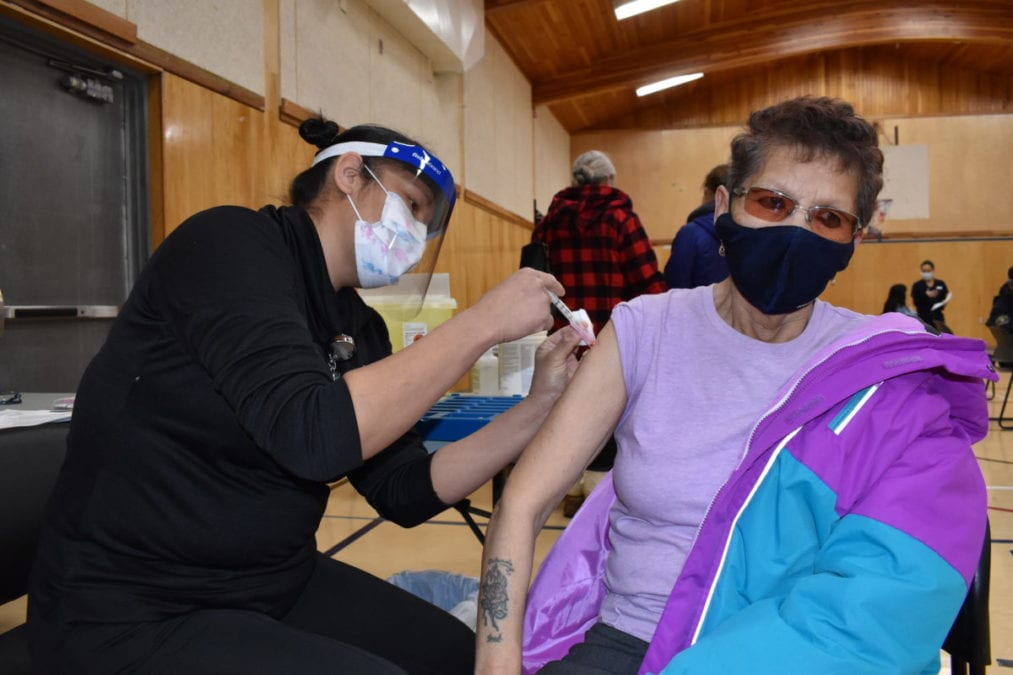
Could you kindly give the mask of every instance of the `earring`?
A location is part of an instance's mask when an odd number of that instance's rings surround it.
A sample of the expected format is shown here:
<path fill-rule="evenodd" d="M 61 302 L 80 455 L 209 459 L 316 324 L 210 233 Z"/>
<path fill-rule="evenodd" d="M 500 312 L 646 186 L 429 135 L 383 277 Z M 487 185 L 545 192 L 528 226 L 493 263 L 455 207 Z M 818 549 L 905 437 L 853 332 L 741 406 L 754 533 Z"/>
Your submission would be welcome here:
<path fill-rule="evenodd" d="M 720 241 L 718 253 L 721 257 L 725 257 L 726 253 L 724 243 Z"/>

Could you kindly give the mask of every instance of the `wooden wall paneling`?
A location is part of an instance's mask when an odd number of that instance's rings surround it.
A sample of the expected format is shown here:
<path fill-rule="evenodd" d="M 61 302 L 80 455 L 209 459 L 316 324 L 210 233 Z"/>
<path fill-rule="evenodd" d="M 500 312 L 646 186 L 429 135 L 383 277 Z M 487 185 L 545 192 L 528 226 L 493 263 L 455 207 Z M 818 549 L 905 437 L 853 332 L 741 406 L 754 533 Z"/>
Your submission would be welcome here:
<path fill-rule="evenodd" d="M 310 167 L 316 148 L 305 142 L 298 136 L 297 129 L 285 123 L 269 124 L 266 147 L 264 154 L 269 160 L 262 173 L 262 203 L 288 203 L 288 186 L 293 178 L 304 170 Z"/>
<path fill-rule="evenodd" d="M 258 207 L 262 192 L 259 188 L 263 168 L 266 164 L 259 139 L 263 114 L 248 107 L 220 96 L 212 95 L 213 128 L 212 135 L 214 146 L 213 156 L 208 159 L 213 170 L 213 178 L 216 193 L 222 197 L 217 202 L 242 205 L 254 208 Z"/>
<path fill-rule="evenodd" d="M 516 217 L 492 211 L 485 205 L 480 205 L 469 199 L 467 194 L 457 202 L 436 267 L 436 271 L 450 273 L 451 292 L 460 309 L 473 306 L 484 293 L 518 269 L 521 247 L 530 241 L 532 225 Z"/>
<path fill-rule="evenodd" d="M 700 204 L 702 198 L 701 187 L 704 177 L 714 166 L 728 160 L 730 140 L 739 129 L 735 127 L 713 127 L 687 130 L 589 132 L 571 137 L 571 152 L 574 158 L 586 150 L 597 149 L 609 154 L 617 170 L 617 186 L 630 195 L 634 207 L 651 239 L 670 241 L 689 213 Z"/>
<path fill-rule="evenodd" d="M 166 232 L 165 225 L 163 135 L 162 90 L 162 78 L 156 74 L 148 78 L 147 83 L 148 128 L 147 132 L 148 154 L 149 225 L 150 249 L 154 251 L 164 238 Z"/>
<path fill-rule="evenodd" d="M 890 236 L 942 236 L 951 237 L 1013 234 L 1013 191 L 1008 190 L 1013 174 L 1013 115 L 983 115 L 909 118 L 868 118 L 882 126 L 881 144 L 891 142 L 896 131 L 902 144 L 927 144 L 929 149 L 929 181 L 930 217 L 926 219 L 887 219 L 882 229 Z M 617 168 L 619 187 L 629 193 L 651 239 L 668 243 L 688 212 L 700 202 L 699 186 L 708 169 L 728 158 L 728 145 L 741 126 L 648 130 L 614 130 L 573 135 L 570 148 L 574 156 L 593 147 L 610 154 Z"/>
<path fill-rule="evenodd" d="M 753 110 L 789 97 L 805 94 L 834 96 L 850 101 L 866 116 L 904 116 L 1008 113 L 1013 90 L 1013 78 L 998 72 L 977 70 L 957 64 L 922 57 L 924 46 L 902 44 L 871 46 L 811 54 L 725 72 L 707 73 L 703 79 L 638 101 L 631 91 L 620 91 L 579 98 L 549 106 L 565 128 L 581 131 L 624 128 L 678 128 L 741 124 Z"/>
<path fill-rule="evenodd" d="M 166 234 L 192 213 L 217 205 L 232 204 L 255 208 L 271 203 L 283 203 L 287 198 L 287 185 L 294 176 L 311 164 L 314 148 L 299 139 L 297 129 L 281 121 L 276 108 L 265 113 L 170 74 L 164 74 L 162 91 L 164 224 Z"/>
<path fill-rule="evenodd" d="M 162 77 L 163 175 L 165 236 L 169 234 L 180 222 L 193 213 L 217 204 L 213 161 L 215 154 L 213 127 L 214 104 L 211 92 L 166 72 Z"/>
<path fill-rule="evenodd" d="M 880 122 L 888 138 L 892 139 L 895 128 L 901 144 L 924 144 L 928 146 L 929 160 L 929 219 L 886 220 L 884 230 L 888 233 L 912 233 L 921 235 L 957 231 L 1013 233 L 1013 193 L 1009 188 L 1013 175 L 1013 115 L 979 115 L 975 116 L 884 119 Z"/>
<path fill-rule="evenodd" d="M 918 280 L 920 262 L 927 259 L 934 261 L 937 275 L 947 283 L 953 294 L 953 299 L 944 311 L 948 324 L 957 334 L 980 338 L 992 343 L 991 335 L 983 323 L 989 312 L 994 294 L 1007 278 L 1007 270 L 1013 263 L 1013 240 L 967 240 L 963 241 L 931 241 L 892 243 L 864 243 L 859 246 L 849 266 L 821 296 L 829 302 L 867 314 L 879 314 L 890 286 L 901 282 L 908 287 L 908 304 L 913 308 L 910 296 L 910 286 Z"/>

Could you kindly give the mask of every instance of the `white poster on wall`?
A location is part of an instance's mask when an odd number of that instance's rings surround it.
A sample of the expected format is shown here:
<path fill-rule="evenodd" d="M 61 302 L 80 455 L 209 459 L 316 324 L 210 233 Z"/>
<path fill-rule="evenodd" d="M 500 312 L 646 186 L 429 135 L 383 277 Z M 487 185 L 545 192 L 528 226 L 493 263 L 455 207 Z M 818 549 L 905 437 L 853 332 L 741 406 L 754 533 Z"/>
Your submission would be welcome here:
<path fill-rule="evenodd" d="M 884 156 L 884 186 L 879 196 L 880 200 L 890 200 L 888 220 L 910 219 L 929 219 L 929 171 L 928 146 L 923 144 L 881 146 Z"/>

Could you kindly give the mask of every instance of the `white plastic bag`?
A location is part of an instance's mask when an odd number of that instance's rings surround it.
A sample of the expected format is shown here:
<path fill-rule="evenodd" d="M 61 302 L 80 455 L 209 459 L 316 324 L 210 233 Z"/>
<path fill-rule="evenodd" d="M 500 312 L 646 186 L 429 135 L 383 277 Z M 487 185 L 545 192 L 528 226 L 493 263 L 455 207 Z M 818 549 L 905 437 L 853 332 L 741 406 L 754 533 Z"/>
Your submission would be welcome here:
<path fill-rule="evenodd" d="M 411 571 L 407 570 L 391 575 L 387 581 L 445 610 L 475 630 L 477 623 L 477 603 L 479 580 L 475 578 L 440 570 Z"/>

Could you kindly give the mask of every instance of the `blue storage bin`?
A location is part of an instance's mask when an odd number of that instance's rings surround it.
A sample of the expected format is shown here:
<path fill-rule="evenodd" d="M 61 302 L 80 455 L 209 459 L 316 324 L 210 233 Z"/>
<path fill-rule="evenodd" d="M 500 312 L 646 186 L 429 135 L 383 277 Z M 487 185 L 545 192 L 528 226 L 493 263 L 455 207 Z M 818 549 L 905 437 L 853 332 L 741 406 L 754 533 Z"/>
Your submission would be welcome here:
<path fill-rule="evenodd" d="M 497 415 L 511 408 L 523 399 L 523 396 L 482 396 L 453 393 L 435 403 L 419 422 L 416 428 L 426 441 L 455 441 L 480 429 Z"/>

